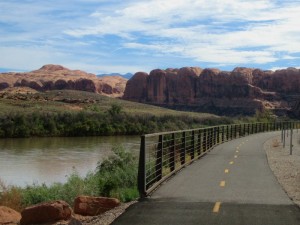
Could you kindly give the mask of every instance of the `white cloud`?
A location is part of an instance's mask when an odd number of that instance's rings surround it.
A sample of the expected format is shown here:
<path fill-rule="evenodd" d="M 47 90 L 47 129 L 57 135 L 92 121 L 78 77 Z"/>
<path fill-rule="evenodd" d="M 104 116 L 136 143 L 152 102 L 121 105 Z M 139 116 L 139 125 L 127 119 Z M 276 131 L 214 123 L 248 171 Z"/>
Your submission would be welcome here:
<path fill-rule="evenodd" d="M 300 28 L 299 23 L 300 1 L 246 0 L 142 0 L 71 0 L 62 1 L 58 0 L 43 2 L 37 0 L 23 1 L 6 1 L 0 2 L 0 50 L 0 54 L 5 56 L 1 63 L 0 67 L 11 67 L 17 63 L 19 68 L 38 67 L 42 64 L 54 62 L 67 65 L 80 65 L 90 72 L 98 71 L 98 66 L 108 67 L 115 66 L 111 71 L 126 69 L 141 69 L 141 61 L 136 67 L 132 65 L 128 57 L 146 56 L 151 57 L 166 57 L 176 56 L 196 62 L 220 65 L 251 64 L 263 64 L 275 63 L 279 60 L 297 60 L 300 53 Z M 134 57 L 131 62 L 136 62 Z"/>
<path fill-rule="evenodd" d="M 125 47 L 136 49 L 157 51 L 157 53 L 175 53 L 186 57 L 190 57 L 199 61 L 221 63 L 267 63 L 276 61 L 275 52 L 300 53 L 300 28 L 298 25 L 298 14 L 300 10 L 300 5 L 296 3 L 278 7 L 273 1 L 249 0 L 244 1 L 238 0 L 228 0 L 224 1 L 218 0 L 207 1 L 199 0 L 178 0 L 175 5 L 173 0 L 154 0 L 135 3 L 124 8 L 114 11 L 113 15 L 93 14 L 94 18 L 98 18 L 97 25 L 84 27 L 73 30 L 66 31 L 68 34 L 76 36 L 93 35 L 104 35 L 111 34 L 130 39 L 129 42 L 124 44 Z M 140 35 L 150 39 L 149 43 L 139 42 L 132 43 L 130 40 L 139 39 L 139 37 L 134 38 L 137 31 Z M 258 50 L 252 50 L 249 48 L 261 48 Z"/>

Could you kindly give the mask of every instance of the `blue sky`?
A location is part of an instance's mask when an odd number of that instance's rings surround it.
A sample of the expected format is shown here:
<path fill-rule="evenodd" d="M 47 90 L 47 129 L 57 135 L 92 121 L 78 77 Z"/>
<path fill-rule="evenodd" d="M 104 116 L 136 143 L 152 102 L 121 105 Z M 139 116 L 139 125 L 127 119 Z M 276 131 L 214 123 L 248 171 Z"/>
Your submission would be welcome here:
<path fill-rule="evenodd" d="M 236 0 L 120 0 L 0 0 L 0 71 L 28 71 L 37 69 L 46 64 L 59 64 L 71 69 L 78 69 L 97 74 L 117 72 L 122 73 L 142 71 L 148 72 L 156 68 L 179 68 L 185 66 L 198 66 L 202 68 L 215 67 L 225 70 L 231 70 L 235 67 L 242 66 L 266 69 L 273 69 L 291 67 L 300 67 L 300 24 L 299 19 L 300 1 Z"/>

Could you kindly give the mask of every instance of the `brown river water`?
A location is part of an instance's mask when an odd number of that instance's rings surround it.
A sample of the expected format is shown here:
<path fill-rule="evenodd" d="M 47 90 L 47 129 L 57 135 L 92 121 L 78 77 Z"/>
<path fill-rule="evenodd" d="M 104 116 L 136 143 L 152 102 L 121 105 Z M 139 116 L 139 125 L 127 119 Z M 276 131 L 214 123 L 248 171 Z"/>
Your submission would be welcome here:
<path fill-rule="evenodd" d="M 39 138 L 5 139 L 0 139 L 0 179 L 7 185 L 17 185 L 23 187 L 34 183 L 39 184 L 44 183 L 48 185 L 55 182 L 65 182 L 68 176 L 75 170 L 82 176 L 86 175 L 88 172 L 96 169 L 97 163 L 110 155 L 112 146 L 118 144 L 122 144 L 128 151 L 132 151 L 134 154 L 138 154 L 140 139 L 138 136 L 113 136 L 109 137 L 79 137 Z"/>

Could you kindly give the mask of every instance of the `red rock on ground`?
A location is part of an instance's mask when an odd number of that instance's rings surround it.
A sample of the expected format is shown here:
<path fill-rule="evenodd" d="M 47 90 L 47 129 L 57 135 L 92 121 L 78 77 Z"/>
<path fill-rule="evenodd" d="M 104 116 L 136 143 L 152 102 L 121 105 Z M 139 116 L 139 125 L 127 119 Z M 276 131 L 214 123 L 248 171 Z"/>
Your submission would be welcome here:
<path fill-rule="evenodd" d="M 0 225 L 9 224 L 15 224 L 19 223 L 21 218 L 21 214 L 18 212 L 10 208 L 4 206 L 0 206 Z"/>
<path fill-rule="evenodd" d="M 20 223 L 22 225 L 36 224 L 40 224 L 58 221 L 61 220 L 68 220 L 71 218 L 72 210 L 70 206 L 64 201 L 52 201 L 54 202 L 49 202 L 43 203 L 28 207 L 21 212 L 22 217 Z"/>
<path fill-rule="evenodd" d="M 74 213 L 79 214 L 85 216 L 93 216 L 98 215 L 107 211 L 120 205 L 120 201 L 119 200 L 114 198 L 96 197 L 82 196 L 80 196 L 75 199 L 74 208 Z"/>

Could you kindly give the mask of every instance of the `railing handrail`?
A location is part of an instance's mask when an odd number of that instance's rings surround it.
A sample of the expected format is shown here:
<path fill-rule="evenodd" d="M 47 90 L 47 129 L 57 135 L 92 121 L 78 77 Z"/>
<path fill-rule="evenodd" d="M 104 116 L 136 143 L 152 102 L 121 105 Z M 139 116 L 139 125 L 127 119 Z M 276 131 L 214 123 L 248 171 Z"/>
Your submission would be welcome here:
<path fill-rule="evenodd" d="M 141 140 L 138 177 L 138 188 L 141 196 L 146 196 L 158 187 L 163 182 L 179 170 L 201 157 L 216 146 L 220 144 L 240 137 L 263 132 L 280 130 L 288 128 L 300 128 L 300 121 L 282 121 L 280 122 L 264 122 L 248 123 L 232 124 L 198 128 L 196 129 L 191 129 L 142 135 Z"/>
<path fill-rule="evenodd" d="M 219 127 L 231 126 L 240 125 L 257 124 L 265 124 L 282 123 L 289 123 L 298 122 L 296 121 L 284 121 L 280 122 L 263 122 L 247 123 L 243 123 L 225 124 L 213 126 L 202 127 L 198 128 L 190 129 L 181 130 L 169 131 L 155 133 L 145 134 L 144 134 L 140 136 L 150 137 L 159 135 L 163 135 L 168 134 L 185 132 L 194 131 L 202 129 L 212 128 Z"/>

